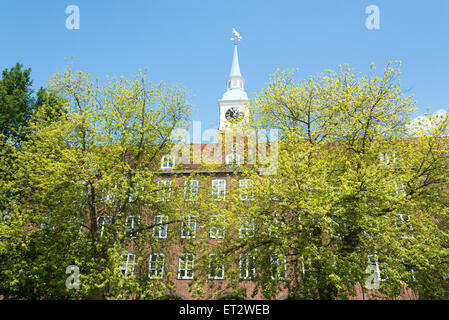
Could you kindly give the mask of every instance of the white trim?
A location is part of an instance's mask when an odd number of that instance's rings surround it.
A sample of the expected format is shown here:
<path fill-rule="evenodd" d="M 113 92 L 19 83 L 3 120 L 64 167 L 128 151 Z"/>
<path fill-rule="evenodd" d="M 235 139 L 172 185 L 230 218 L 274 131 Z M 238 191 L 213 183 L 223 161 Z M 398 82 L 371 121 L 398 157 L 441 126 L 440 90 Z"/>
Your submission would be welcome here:
<path fill-rule="evenodd" d="M 272 280 L 284 280 L 286 279 L 287 271 L 287 260 L 286 256 L 281 257 L 283 261 L 282 262 L 278 255 L 274 254 L 270 256 L 271 272 L 275 266 L 276 268 L 276 275 L 272 274 L 274 273 L 272 272 L 271 277 Z M 283 268 L 280 267 L 284 266 L 283 267 Z"/>
<path fill-rule="evenodd" d="M 198 198 L 198 194 L 199 184 L 198 180 L 186 180 L 184 183 L 184 200 L 187 201 L 196 201 Z"/>
<path fill-rule="evenodd" d="M 410 215 L 404 214 L 397 214 L 396 216 L 398 217 L 400 221 L 400 225 L 398 225 L 398 229 L 399 228 L 407 227 L 407 223 L 408 225 L 409 232 L 408 232 L 404 230 L 401 239 L 412 238 L 414 238 L 413 231 L 413 226 L 410 222 Z"/>
<path fill-rule="evenodd" d="M 182 221 L 181 226 L 181 238 L 195 238 L 196 234 L 196 222 L 195 218 L 189 215 L 187 216 L 186 216 L 184 221 Z"/>
<path fill-rule="evenodd" d="M 167 155 L 163 155 L 161 159 L 161 169 L 173 169 L 175 166 L 175 160 L 173 156 L 168 154 Z"/>
<path fill-rule="evenodd" d="M 162 202 L 170 201 L 171 196 L 171 192 L 172 188 L 171 189 L 172 183 L 172 181 L 170 180 L 159 180 L 157 186 L 158 189 L 157 194 L 157 200 L 155 201 Z"/>
<path fill-rule="evenodd" d="M 209 254 L 209 260 L 208 267 L 209 271 L 208 278 L 212 280 L 223 280 L 225 274 L 224 265 L 222 264 L 215 269 L 214 270 L 214 276 L 211 276 L 211 264 L 212 260 L 211 257 L 216 256 L 218 255 L 213 253 L 211 254 Z M 222 276 L 219 276 L 215 275 L 219 272 L 216 272 L 218 269 L 221 275 Z"/>
<path fill-rule="evenodd" d="M 223 218 L 225 218 L 221 215 L 219 216 L 213 216 L 209 219 L 211 219 L 211 225 L 210 229 L 209 236 L 211 239 L 220 239 L 224 238 L 225 234 L 225 226 L 221 224 L 217 223 L 217 219 L 218 221 L 220 217 Z"/>
<path fill-rule="evenodd" d="M 254 183 L 252 179 L 243 179 L 239 180 L 239 197 L 241 201 L 249 201 L 254 200 Z M 246 189 L 246 191 L 244 194 L 242 189 Z"/>
<path fill-rule="evenodd" d="M 225 164 L 227 165 L 236 166 L 240 166 L 241 164 L 241 156 L 238 154 L 234 152 L 233 153 L 227 154 L 225 157 Z"/>
<path fill-rule="evenodd" d="M 225 200 L 226 198 L 226 180 L 224 179 L 215 179 L 213 180 L 212 181 L 212 196 L 214 200 L 218 201 Z"/>
<path fill-rule="evenodd" d="M 168 216 L 166 215 L 155 215 L 153 219 L 154 224 L 153 231 L 153 237 L 155 237 L 160 239 L 167 238 L 168 230 L 168 223 L 167 225 L 168 220 Z"/>
<path fill-rule="evenodd" d="M 376 280 L 381 281 L 385 281 L 389 278 L 388 277 L 384 278 L 382 278 L 382 272 L 380 266 L 384 262 L 379 262 L 378 256 L 375 254 L 371 254 L 369 255 L 368 256 L 368 263 L 374 268 L 374 272 L 376 277 Z"/>
<path fill-rule="evenodd" d="M 129 232 L 133 232 L 137 227 L 140 221 L 140 216 L 136 215 L 129 215 L 131 216 L 127 216 L 125 222 L 125 235 L 129 233 Z M 137 236 L 138 232 L 131 236 L 131 238 L 135 239 Z M 129 224 L 130 221 L 130 226 Z"/>
<path fill-rule="evenodd" d="M 162 253 L 151 253 L 149 257 L 149 270 L 148 277 L 151 279 L 161 279 L 164 277 L 165 263 L 165 255 Z M 153 275 L 150 274 L 153 273 Z"/>
<path fill-rule="evenodd" d="M 125 278 L 128 277 L 128 270 L 129 272 L 131 267 L 131 275 L 133 275 L 135 266 L 136 255 L 128 252 L 121 255 L 121 263 L 120 268 Z M 123 258 L 126 256 L 126 259 Z M 131 261 L 132 259 L 132 263 Z"/>
<path fill-rule="evenodd" d="M 395 164 L 396 160 L 396 154 L 392 152 L 388 151 L 383 151 L 379 153 L 379 156 L 380 162 L 386 165 Z"/>
<path fill-rule="evenodd" d="M 97 231 L 100 224 L 100 220 L 102 217 L 101 224 L 100 233 L 100 237 L 102 237 L 104 232 L 105 226 L 106 224 L 110 224 L 111 222 L 111 217 L 108 215 L 102 215 L 98 217 L 97 218 Z"/>
<path fill-rule="evenodd" d="M 240 238 L 249 237 L 253 237 L 255 232 L 255 229 L 254 218 L 251 218 L 248 222 L 248 220 L 244 223 L 241 224 L 239 230 L 239 236 Z M 246 218 L 246 216 L 242 216 L 245 218 Z"/>
<path fill-rule="evenodd" d="M 254 255 L 253 255 L 249 253 L 240 253 L 239 256 L 239 268 L 240 278 L 244 280 L 253 279 L 256 275 L 256 263 Z M 244 263 L 244 267 L 243 269 L 243 265 Z M 252 266 L 252 268 L 249 267 Z"/>
<path fill-rule="evenodd" d="M 190 280 L 194 278 L 194 263 L 195 255 L 191 253 L 184 253 L 179 256 L 178 269 L 178 279 L 183 280 Z M 187 274 L 191 273 L 191 275 Z M 180 274 L 183 273 L 183 275 Z"/>

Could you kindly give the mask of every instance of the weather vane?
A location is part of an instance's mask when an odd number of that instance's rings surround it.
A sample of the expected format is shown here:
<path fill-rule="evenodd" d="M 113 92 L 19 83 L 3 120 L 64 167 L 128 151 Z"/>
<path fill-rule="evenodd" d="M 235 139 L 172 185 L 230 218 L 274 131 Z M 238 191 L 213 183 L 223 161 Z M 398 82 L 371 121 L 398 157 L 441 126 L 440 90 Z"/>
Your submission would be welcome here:
<path fill-rule="evenodd" d="M 232 32 L 234 35 L 235 36 L 231 38 L 232 42 L 233 40 L 235 44 L 242 39 L 242 36 L 237 32 L 235 28 L 234 29 L 233 27 Z"/>

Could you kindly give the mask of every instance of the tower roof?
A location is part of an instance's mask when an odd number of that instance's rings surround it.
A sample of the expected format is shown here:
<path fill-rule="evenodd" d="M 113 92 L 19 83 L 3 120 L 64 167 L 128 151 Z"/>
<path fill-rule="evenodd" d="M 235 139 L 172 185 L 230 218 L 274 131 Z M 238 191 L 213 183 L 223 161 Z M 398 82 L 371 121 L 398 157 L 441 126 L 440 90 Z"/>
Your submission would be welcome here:
<path fill-rule="evenodd" d="M 237 44 L 236 42 L 234 45 L 234 51 L 232 64 L 230 73 L 229 77 L 240 76 L 240 77 L 242 76 L 240 71 L 239 64 Z"/>
<path fill-rule="evenodd" d="M 239 65 L 238 50 L 238 46 L 236 41 L 234 44 L 234 50 L 233 57 L 230 74 L 227 80 L 227 91 L 223 94 L 222 100 L 248 100 L 247 94 L 244 90 L 244 78 L 242 77 Z"/>

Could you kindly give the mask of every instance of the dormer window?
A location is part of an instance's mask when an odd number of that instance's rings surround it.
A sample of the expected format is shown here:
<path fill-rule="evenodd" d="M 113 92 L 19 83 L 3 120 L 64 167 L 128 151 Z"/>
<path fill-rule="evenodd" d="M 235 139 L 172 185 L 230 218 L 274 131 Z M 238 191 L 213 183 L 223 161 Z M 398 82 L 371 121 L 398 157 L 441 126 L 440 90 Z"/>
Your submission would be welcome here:
<path fill-rule="evenodd" d="M 173 157 L 170 155 L 164 155 L 163 157 L 162 155 L 161 165 L 161 169 L 173 169 L 174 167 L 175 162 Z"/>
<path fill-rule="evenodd" d="M 240 166 L 241 160 L 241 158 L 239 154 L 235 153 L 231 153 L 231 154 L 226 155 L 225 160 L 225 164 L 227 165 L 236 166 Z"/>

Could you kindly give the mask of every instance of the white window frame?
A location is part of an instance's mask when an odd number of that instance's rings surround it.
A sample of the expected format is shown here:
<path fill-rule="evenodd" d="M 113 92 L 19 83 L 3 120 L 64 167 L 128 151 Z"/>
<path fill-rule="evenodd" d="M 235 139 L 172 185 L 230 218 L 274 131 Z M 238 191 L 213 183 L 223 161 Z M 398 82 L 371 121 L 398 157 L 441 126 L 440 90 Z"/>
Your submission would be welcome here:
<path fill-rule="evenodd" d="M 106 224 L 110 224 L 111 222 L 111 216 L 107 215 L 102 215 L 98 217 L 97 217 L 97 229 L 101 229 L 100 230 L 100 237 L 102 237 L 104 232 L 105 226 Z M 98 228 L 98 226 L 102 225 L 100 226 L 102 227 Z M 101 222 L 100 224 L 100 220 L 101 218 Z"/>
<path fill-rule="evenodd" d="M 158 202 L 165 202 L 170 201 L 171 198 L 172 182 L 171 180 L 159 180 L 157 186 L 158 190 L 157 199 Z"/>
<path fill-rule="evenodd" d="M 397 214 L 396 216 L 398 217 L 400 221 L 399 220 L 400 225 L 398 225 L 399 228 L 406 227 L 408 223 L 409 224 L 408 226 L 409 232 L 408 232 L 404 230 L 401 239 L 412 238 L 414 238 L 413 231 L 413 227 L 410 221 L 410 215 L 404 214 Z"/>
<path fill-rule="evenodd" d="M 374 269 L 374 273 L 376 277 L 376 280 L 380 282 L 385 281 L 389 278 L 388 277 L 384 278 L 382 278 L 381 270 L 380 266 L 382 263 L 383 262 L 379 262 L 378 256 L 375 254 L 372 254 L 368 255 L 368 262 Z"/>
<path fill-rule="evenodd" d="M 274 280 L 284 280 L 286 279 L 287 271 L 287 257 L 284 255 L 282 258 L 282 262 L 278 255 L 274 254 L 270 256 L 271 273 L 271 279 Z M 276 274 L 273 274 L 273 269 L 276 268 Z"/>
<path fill-rule="evenodd" d="M 165 255 L 162 253 L 151 253 L 149 257 L 149 270 L 148 277 L 151 279 L 161 279 L 164 277 L 165 263 Z"/>
<path fill-rule="evenodd" d="M 166 215 L 155 215 L 153 219 L 154 223 L 153 232 L 153 237 L 161 239 L 163 239 L 167 238 L 168 232 L 168 216 Z"/>
<path fill-rule="evenodd" d="M 221 201 L 226 199 L 226 180 L 224 179 L 216 179 L 212 180 L 212 198 L 217 201 Z"/>
<path fill-rule="evenodd" d="M 406 196 L 405 187 L 403 183 L 396 180 L 393 180 L 395 190 L 395 194 L 397 195 L 401 195 Z"/>
<path fill-rule="evenodd" d="M 145 187 L 139 187 L 139 183 L 137 181 L 134 186 L 129 195 L 128 201 L 131 203 L 137 200 L 139 196 L 139 193 L 143 193 L 145 191 Z"/>
<path fill-rule="evenodd" d="M 239 269 L 240 277 L 242 280 L 246 280 L 253 279 L 256 277 L 256 261 L 255 256 L 249 253 L 240 253 L 239 256 Z M 252 266 L 251 268 L 251 264 L 252 262 Z"/>
<path fill-rule="evenodd" d="M 178 279 L 183 280 L 190 280 L 194 278 L 194 265 L 195 255 L 191 253 L 184 253 L 179 256 L 178 269 Z"/>
<path fill-rule="evenodd" d="M 83 233 L 85 228 L 84 224 L 81 224 L 78 229 L 78 233 L 82 233 L 81 234 Z"/>
<path fill-rule="evenodd" d="M 268 227 L 268 234 L 271 238 L 273 235 L 273 231 L 280 230 L 284 231 L 283 230 L 285 226 L 285 222 L 281 220 L 281 215 L 278 213 L 274 213 L 270 222 L 270 224 Z M 274 237 L 279 237 L 283 235 L 278 235 Z"/>
<path fill-rule="evenodd" d="M 198 180 L 186 180 L 184 183 L 184 197 L 185 201 L 196 201 L 198 198 L 198 194 L 199 184 Z"/>
<path fill-rule="evenodd" d="M 133 233 L 134 229 L 136 229 L 140 222 L 140 216 L 136 215 L 129 215 L 131 216 L 127 216 L 125 222 L 125 235 L 129 235 L 127 234 L 132 233 L 134 234 L 130 237 L 134 239 L 137 237 L 138 233 L 139 232 Z"/>
<path fill-rule="evenodd" d="M 254 218 L 252 218 L 247 221 L 241 224 L 239 230 L 239 236 L 240 238 L 249 237 L 253 237 L 255 232 L 255 225 Z M 246 216 L 243 217 L 246 218 Z"/>
<path fill-rule="evenodd" d="M 303 262 L 305 261 L 304 257 L 302 257 L 301 264 L 301 268 L 303 279 L 309 276 L 307 274 L 312 271 L 312 260 L 310 258 L 308 259 L 306 264 Z M 310 277 L 309 277 L 309 279 L 314 279 Z M 306 265 L 308 266 L 306 269 Z"/>
<path fill-rule="evenodd" d="M 175 166 L 175 160 L 173 156 L 168 154 L 164 155 L 163 154 L 161 161 L 161 169 L 173 169 Z"/>
<path fill-rule="evenodd" d="M 214 262 L 218 262 L 216 261 L 220 259 L 218 258 L 214 258 L 218 256 L 217 254 L 211 253 L 213 254 L 209 254 L 209 260 L 208 267 L 209 271 L 208 278 L 212 280 L 223 280 L 225 275 L 224 264 L 214 266 L 215 268 L 216 269 L 212 270 L 212 266 L 211 263 Z M 213 276 L 212 274 L 211 270 L 212 271 L 213 271 Z M 219 274 L 221 275 L 216 275 Z"/>
<path fill-rule="evenodd" d="M 106 202 L 114 202 L 116 199 L 116 195 L 113 191 L 114 188 L 117 188 L 117 184 L 115 183 L 113 187 L 108 186 L 108 187 L 103 188 L 101 191 L 101 201 Z"/>
<path fill-rule="evenodd" d="M 240 190 L 239 196 L 241 201 L 249 201 L 254 200 L 254 183 L 252 179 L 243 179 L 239 180 L 239 192 Z M 244 192 L 243 189 L 246 189 Z"/>
<path fill-rule="evenodd" d="M 181 222 L 181 238 L 195 238 L 196 234 L 196 221 L 195 217 L 189 215 L 185 217 L 184 221 Z"/>
<path fill-rule="evenodd" d="M 335 231 L 335 228 L 339 228 L 344 230 L 344 232 L 347 228 L 346 223 L 342 221 L 340 223 L 336 221 L 331 219 L 329 223 L 329 236 L 334 239 L 340 239 L 342 238 L 342 234 L 339 232 Z"/>
<path fill-rule="evenodd" d="M 227 154 L 225 157 L 225 163 L 226 165 L 235 166 L 240 166 L 241 164 L 241 156 L 238 154 L 234 152 L 233 153 Z"/>
<path fill-rule="evenodd" d="M 225 234 L 225 226 L 217 222 L 217 220 L 221 220 L 225 218 L 220 215 L 218 216 L 212 216 L 211 218 L 211 222 L 210 233 L 209 235 L 211 239 L 220 239 L 224 238 Z"/>
<path fill-rule="evenodd" d="M 380 162 L 386 165 L 390 165 L 395 164 L 396 160 L 396 154 L 393 152 L 387 151 L 383 151 L 379 153 L 379 156 Z"/>
<path fill-rule="evenodd" d="M 131 271 L 131 275 L 135 274 L 134 273 L 135 264 L 136 256 L 134 253 L 128 253 L 130 252 L 122 254 L 120 268 L 125 278 L 128 277 L 128 271 Z M 132 259 L 132 263 L 131 261 Z"/>

